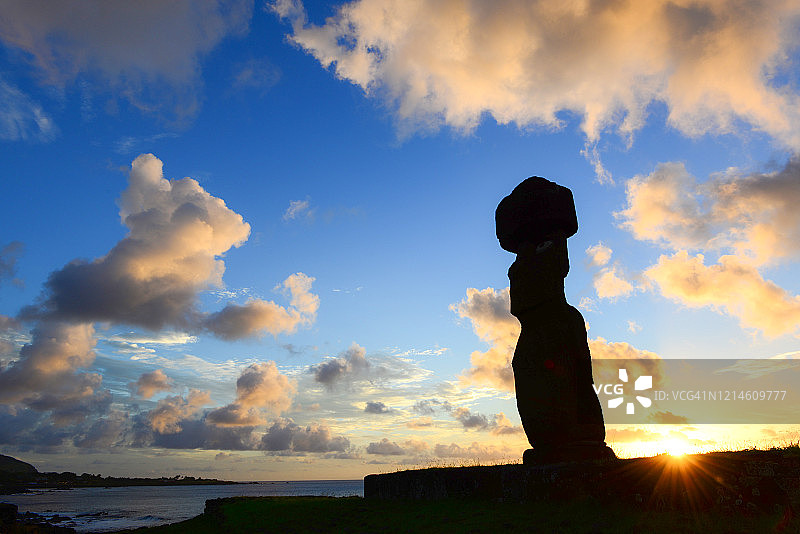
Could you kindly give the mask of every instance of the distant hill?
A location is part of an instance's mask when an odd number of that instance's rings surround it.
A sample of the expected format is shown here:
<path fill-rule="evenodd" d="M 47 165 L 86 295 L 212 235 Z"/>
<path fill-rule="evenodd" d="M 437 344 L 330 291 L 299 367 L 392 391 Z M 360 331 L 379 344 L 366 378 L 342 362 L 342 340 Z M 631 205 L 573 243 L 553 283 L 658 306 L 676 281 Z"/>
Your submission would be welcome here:
<path fill-rule="evenodd" d="M 32 465 L 12 457 L 4 455 L 0 455 L 0 474 L 24 475 L 33 476 L 38 474 L 37 469 Z"/>
<path fill-rule="evenodd" d="M 72 472 L 40 472 L 32 465 L 9 456 L 0 455 L 0 495 L 21 492 L 31 487 L 46 488 L 103 487 L 150 486 L 224 485 L 241 483 L 214 479 L 198 478 L 180 475 L 172 477 L 148 478 L 124 477 L 103 477 L 102 475 L 85 473 L 78 475 Z"/>

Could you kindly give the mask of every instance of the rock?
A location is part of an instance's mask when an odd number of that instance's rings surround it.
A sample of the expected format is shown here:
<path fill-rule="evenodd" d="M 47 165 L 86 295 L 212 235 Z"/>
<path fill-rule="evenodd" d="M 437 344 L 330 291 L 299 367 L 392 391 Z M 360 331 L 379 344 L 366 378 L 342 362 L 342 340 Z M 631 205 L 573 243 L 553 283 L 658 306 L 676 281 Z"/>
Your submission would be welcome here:
<path fill-rule="evenodd" d="M 798 465 L 793 458 L 779 458 L 772 460 L 775 467 L 772 474 L 754 476 L 747 473 L 760 468 L 766 457 L 771 459 L 777 454 L 767 451 L 742 451 L 727 453 L 712 453 L 676 458 L 666 455 L 644 458 L 575 461 L 550 464 L 519 464 L 449 468 L 434 468 L 370 475 L 364 478 L 364 498 L 372 499 L 432 500 L 454 498 L 484 499 L 520 502 L 564 499 L 569 500 L 589 497 L 613 504 L 626 503 L 635 508 L 644 510 L 707 511 L 714 510 L 736 514 L 783 514 L 787 522 L 793 519 L 795 509 L 800 509 L 800 491 L 797 487 Z"/>
<path fill-rule="evenodd" d="M 534 176 L 527 179 L 518 185 L 512 192 L 499 203 L 495 215 L 497 237 L 503 249 L 516 254 L 524 242 L 540 243 L 550 233 L 561 231 L 566 239 L 578 231 L 578 223 L 572 194 L 569 189 L 541 177 Z"/>
<path fill-rule="evenodd" d="M 9 503 L 0 503 L 0 525 L 10 525 L 15 523 L 17 517 L 18 509 L 17 505 Z"/>

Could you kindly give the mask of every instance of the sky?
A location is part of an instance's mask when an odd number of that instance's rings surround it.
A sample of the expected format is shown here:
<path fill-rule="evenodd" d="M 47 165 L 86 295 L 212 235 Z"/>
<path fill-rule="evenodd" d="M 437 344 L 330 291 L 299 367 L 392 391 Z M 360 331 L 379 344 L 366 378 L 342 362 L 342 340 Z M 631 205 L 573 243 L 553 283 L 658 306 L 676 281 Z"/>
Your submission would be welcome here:
<path fill-rule="evenodd" d="M 800 353 L 800 69 L 800 6 L 793 0 L 518 1 L 358 0 L 343 3 L 278 1 L 141 2 L 6 0 L 0 30 L 0 452 L 31 462 L 41 470 L 125 476 L 191 475 L 238 480 L 350 479 L 410 467 L 519 461 L 527 443 L 519 421 L 509 368 L 520 325 L 508 312 L 508 267 L 515 259 L 496 242 L 493 213 L 499 201 L 528 176 L 544 176 L 573 190 L 580 230 L 568 241 L 571 269 L 566 281 L 567 300 L 584 314 L 593 358 L 797 358 Z M 797 443 L 800 426 L 665 424 L 607 425 L 607 441 L 620 456 Z"/>

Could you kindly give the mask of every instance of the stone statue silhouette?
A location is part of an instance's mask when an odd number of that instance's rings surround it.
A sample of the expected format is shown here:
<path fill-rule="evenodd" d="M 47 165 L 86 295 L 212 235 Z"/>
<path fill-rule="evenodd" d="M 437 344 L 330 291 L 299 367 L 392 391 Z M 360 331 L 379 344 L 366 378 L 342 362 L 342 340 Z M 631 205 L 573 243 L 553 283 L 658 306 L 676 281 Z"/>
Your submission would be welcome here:
<path fill-rule="evenodd" d="M 540 177 L 531 177 L 521 183 L 499 203 L 495 215 L 497 236 L 502 248 L 518 256 L 509 269 L 511 312 L 521 322 L 521 331 L 512 362 L 515 381 L 517 404 L 524 430 L 533 449 L 526 450 L 523 457 L 524 464 L 607 458 L 614 458 L 614 452 L 604 444 L 605 430 L 600 403 L 593 387 L 591 360 L 584 320 L 579 311 L 567 303 L 564 290 L 564 280 L 569 270 L 567 238 L 577 233 L 578 225 L 572 194 L 569 189 Z"/>

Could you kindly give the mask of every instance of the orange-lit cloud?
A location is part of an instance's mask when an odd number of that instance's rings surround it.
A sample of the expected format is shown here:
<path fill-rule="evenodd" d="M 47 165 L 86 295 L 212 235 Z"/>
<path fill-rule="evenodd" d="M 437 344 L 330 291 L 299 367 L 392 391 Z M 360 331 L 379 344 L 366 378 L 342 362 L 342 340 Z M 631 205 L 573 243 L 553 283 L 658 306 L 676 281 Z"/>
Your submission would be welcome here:
<path fill-rule="evenodd" d="M 634 286 L 627 280 L 624 277 L 617 266 L 611 266 L 601 270 L 594 279 L 593 282 L 595 289 L 599 298 L 613 299 L 619 297 L 628 295 L 634 291 Z"/>
<path fill-rule="evenodd" d="M 272 5 L 276 12 L 293 24 L 289 38 L 340 77 L 393 104 L 400 121 L 412 128 L 435 128 L 443 124 L 462 130 L 474 129 L 486 113 L 503 125 L 560 127 L 559 112 L 570 111 L 582 118 L 582 128 L 591 141 L 605 129 L 612 129 L 629 136 L 644 125 L 649 104 L 657 101 L 667 104 L 669 124 L 688 135 L 732 132 L 741 120 L 794 148 L 800 147 L 798 92 L 788 85 L 781 85 L 772 74 L 788 66 L 789 51 L 798 43 L 793 28 L 800 6 L 790 0 L 745 3 L 735 0 L 616 2 L 532 2 L 520 0 L 500 0 L 488 3 L 386 0 L 357 0 L 346 3 L 320 26 L 309 23 L 299 0 L 278 0 Z"/>
<path fill-rule="evenodd" d="M 471 367 L 464 372 L 460 379 L 465 383 L 489 385 L 500 390 L 514 391 L 514 382 L 511 362 L 520 330 L 519 322 L 510 314 L 510 301 L 509 288 L 498 290 L 491 288 L 480 290 L 469 288 L 465 299 L 456 304 L 451 305 L 451 309 L 461 317 L 470 319 L 474 331 L 485 342 L 491 346 L 485 351 L 476 351 L 471 354 Z M 659 359 L 658 355 L 649 351 L 638 349 L 624 342 L 610 342 L 601 337 L 595 339 L 587 339 L 592 358 L 619 359 Z"/>
<path fill-rule="evenodd" d="M 436 444 L 433 450 L 434 455 L 443 458 L 456 458 L 467 459 L 473 461 L 488 461 L 506 459 L 519 456 L 519 450 L 513 450 L 505 446 L 501 447 L 474 442 L 466 447 L 453 443 L 448 445 L 444 444 Z"/>
<path fill-rule="evenodd" d="M 152 429 L 162 434 L 174 434 L 180 432 L 181 428 L 180 424 L 183 420 L 187 419 L 196 414 L 201 410 L 203 405 L 210 404 L 211 400 L 208 392 L 195 390 L 191 390 L 186 398 L 182 396 L 170 396 L 160 400 L 155 408 L 148 413 L 148 418 Z"/>
<path fill-rule="evenodd" d="M 586 249 L 586 253 L 589 259 L 590 264 L 597 266 L 602 267 L 608 264 L 611 258 L 613 251 L 609 247 L 605 246 L 601 241 L 596 244 Z"/>
<path fill-rule="evenodd" d="M 83 371 L 94 362 L 94 323 L 137 325 L 151 330 L 151 334 L 115 335 L 106 340 L 142 350 L 135 343 L 186 343 L 195 339 L 183 332 L 162 332 L 166 328 L 187 331 L 209 331 L 226 340 L 265 333 L 289 333 L 314 321 L 320 299 L 310 291 L 313 278 L 300 273 L 289 276 L 279 288 L 291 299 L 288 307 L 254 298 L 241 307 L 232 303 L 214 315 L 199 310 L 199 293 L 212 287 L 221 287 L 225 264 L 221 258 L 230 248 L 240 246 L 249 238 L 250 226 L 220 199 L 209 194 L 192 178 L 169 181 L 163 178 L 161 161 L 147 153 L 133 160 L 128 185 L 120 200 L 120 216 L 129 233 L 105 255 L 92 261 L 76 260 L 50 274 L 39 303 L 22 309 L 19 320 L 33 322 L 32 339 L 0 367 L 0 402 L 45 412 L 58 424 L 81 422 L 89 412 L 105 413 L 111 405 L 111 392 L 100 390 L 101 375 Z M 264 421 L 259 410 L 283 411 L 289 407 L 293 386 L 271 363 L 249 367 L 238 380 L 236 402 L 211 413 L 210 420 L 221 426 L 240 426 Z M 202 434 L 207 443 L 229 443 L 245 448 L 245 435 L 204 428 L 184 433 L 181 426 L 209 400 L 196 392 L 185 398 L 178 396 L 164 398 L 149 415 L 149 427 L 171 444 L 184 443 Z M 145 399 L 172 386 L 162 370 L 143 374 L 131 387 Z M 108 435 L 107 428 L 98 426 L 91 435 Z M 108 428 L 121 425 L 120 419 L 108 420 Z M 2 321 L 0 328 L 8 330 L 11 319 Z M 2 350 L 15 349 L 11 343 L 4 343 Z M 140 442 L 146 432 L 139 428 Z M 161 358 L 161 366 L 169 361 Z"/>
<path fill-rule="evenodd" d="M 647 350 L 639 349 L 625 342 L 610 342 L 599 336 L 595 339 L 588 339 L 591 356 L 593 360 L 626 360 L 625 367 L 632 376 L 650 375 L 657 384 L 663 376 L 661 357 L 657 354 Z M 596 363 L 593 366 L 593 377 L 595 383 L 614 383 L 619 381 L 618 368 Z"/>
<path fill-rule="evenodd" d="M 243 305 L 232 303 L 227 305 L 220 311 L 209 315 L 203 322 L 204 327 L 219 337 L 225 339 L 237 339 L 245 337 L 253 337 L 266 332 L 275 335 L 283 333 L 293 333 L 300 326 L 307 326 L 314 322 L 319 305 L 319 297 L 310 292 L 312 283 L 315 279 L 302 273 L 291 274 L 281 286 L 291 294 L 290 308 L 285 308 L 271 301 L 252 299 Z"/>
<path fill-rule="evenodd" d="M 621 267 L 616 262 L 612 265 L 609 265 L 613 253 L 612 249 L 599 242 L 599 243 L 586 249 L 586 253 L 589 261 L 589 265 L 600 267 L 599 271 L 593 275 L 593 283 L 598 297 L 602 299 L 613 299 L 631 294 L 636 289 L 623 273 Z"/>
<path fill-rule="evenodd" d="M 415 429 L 428 429 L 433 427 L 434 423 L 432 418 L 428 416 L 422 416 L 407 422 L 406 425 L 408 428 Z"/>
<path fill-rule="evenodd" d="M 522 425 L 513 425 L 512 423 L 503 412 L 501 412 L 495 415 L 494 425 L 491 430 L 491 435 L 507 435 L 520 434 L 524 432 Z"/>
<path fill-rule="evenodd" d="M 151 154 L 142 154 L 133 161 L 127 189 L 121 194 L 120 211 L 121 220 L 128 228 L 128 235 L 113 247 L 107 255 L 90 262 L 76 260 L 51 274 L 47 282 L 44 303 L 39 307 L 27 307 L 21 314 L 28 318 L 52 317 L 74 321 L 102 321 L 138 325 L 153 330 L 169 327 L 191 330 L 207 330 L 224 339 L 236 339 L 268 332 L 274 334 L 294 332 L 299 325 L 307 325 L 315 320 L 319 297 L 309 292 L 314 279 L 301 273 L 289 276 L 281 287 L 291 295 L 290 308 L 284 308 L 270 301 L 252 299 L 243 305 L 231 304 L 213 314 L 202 313 L 197 306 L 198 293 L 206 289 L 223 286 L 224 261 L 220 258 L 232 247 L 239 247 L 249 238 L 250 226 L 220 199 L 211 195 L 191 178 L 169 181 L 163 178 L 162 162 Z"/>
<path fill-rule="evenodd" d="M 461 317 L 471 320 L 473 329 L 480 339 L 491 346 L 485 351 L 474 351 L 470 357 L 472 366 L 461 377 L 467 383 L 479 383 L 491 385 L 501 390 L 514 391 L 514 382 L 511 361 L 520 330 L 520 325 L 517 319 L 510 314 L 510 306 L 509 289 L 496 290 L 492 287 L 481 290 L 469 288 L 465 299 L 456 304 L 451 305 L 451 309 Z"/>
<path fill-rule="evenodd" d="M 660 359 L 659 355 L 653 352 L 646 350 L 638 349 L 626 342 L 610 342 L 602 337 L 594 339 L 589 338 L 588 342 L 593 359 L 644 359 L 649 360 Z"/>
<path fill-rule="evenodd" d="M 694 177 L 689 174 L 682 163 L 666 163 L 661 165 L 649 176 L 637 176 L 626 183 L 627 208 L 616 215 L 622 219 L 622 225 L 626 228 L 638 239 L 659 242 L 674 248 L 695 248 L 703 246 L 711 239 L 711 231 L 709 218 L 701 210 L 701 204 L 698 192 L 698 185 Z"/>
<path fill-rule="evenodd" d="M 663 163 L 651 175 L 634 177 L 626 184 L 627 208 L 617 213 L 623 224 L 637 239 L 658 242 L 674 250 L 730 250 L 742 259 L 759 266 L 771 263 L 800 254 L 800 214 L 796 208 L 800 199 L 800 160 L 790 160 L 781 170 L 768 173 L 744 173 L 733 170 L 714 176 L 702 184 L 689 174 L 682 163 Z"/>
<path fill-rule="evenodd" d="M 253 364 L 244 369 L 237 381 L 237 397 L 235 402 L 209 412 L 205 418 L 208 423 L 218 426 L 253 426 L 265 422 L 262 412 L 267 411 L 277 415 L 289 409 L 292 398 L 296 390 L 296 385 L 278 370 L 275 362 L 270 361 L 257 364 Z"/>
<path fill-rule="evenodd" d="M 661 164 L 651 175 L 635 177 L 626 184 L 627 206 L 617 214 L 622 223 L 637 239 L 652 241 L 673 250 L 672 255 L 662 255 L 656 264 L 645 270 L 644 275 L 665 296 L 691 307 L 707 307 L 738 318 L 743 327 L 756 329 L 771 337 L 797 332 L 800 319 L 800 298 L 766 279 L 760 270 L 800 254 L 800 213 L 796 208 L 800 200 L 800 161 L 792 159 L 779 171 L 746 173 L 733 170 L 713 176 L 701 184 L 679 163 Z M 706 256 L 713 253 L 719 254 L 716 264 L 706 265 Z M 690 254 L 690 251 L 701 251 L 706 254 Z"/>
<path fill-rule="evenodd" d="M 86 323 L 71 324 L 59 321 L 42 321 L 33 329 L 31 341 L 20 349 L 19 358 L 0 372 L 0 402 L 12 404 L 21 403 L 40 411 L 53 411 L 56 418 L 59 412 L 68 412 L 72 407 L 78 407 L 94 395 L 102 380 L 100 374 L 80 372 L 95 360 L 94 348 L 95 344 L 93 325 Z"/>
<path fill-rule="evenodd" d="M 140 396 L 146 399 L 150 398 L 155 394 L 162 391 L 169 391 L 172 387 L 172 380 L 164 373 L 162 369 L 156 369 L 154 371 L 143 373 L 137 381 L 131 384 L 131 388 Z"/>
<path fill-rule="evenodd" d="M 757 329 L 771 337 L 797 332 L 800 327 L 800 296 L 793 295 L 772 282 L 763 278 L 756 268 L 735 256 L 721 256 L 717 265 L 705 266 L 703 254 L 691 256 L 685 251 L 680 251 L 671 256 L 662 255 L 656 264 L 645 271 L 645 275 L 657 284 L 661 294 L 689 307 L 709 307 L 720 310 L 737 318 L 744 327 Z"/>

